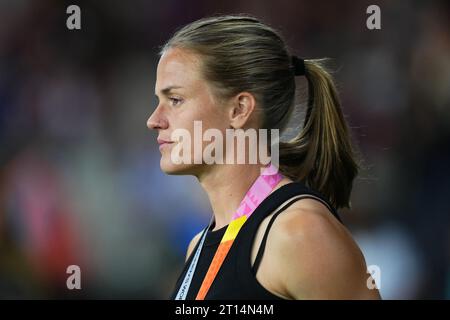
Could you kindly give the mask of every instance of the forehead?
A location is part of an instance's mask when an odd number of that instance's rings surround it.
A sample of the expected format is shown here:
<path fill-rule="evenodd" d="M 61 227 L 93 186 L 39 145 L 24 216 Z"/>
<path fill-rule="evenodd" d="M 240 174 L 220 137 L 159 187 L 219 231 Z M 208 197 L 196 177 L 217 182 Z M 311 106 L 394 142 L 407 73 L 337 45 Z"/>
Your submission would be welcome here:
<path fill-rule="evenodd" d="M 194 85 L 199 80 L 201 80 L 200 69 L 200 63 L 198 55 L 195 54 L 185 49 L 175 48 L 171 48 L 164 52 L 159 61 L 157 71 L 156 91 L 158 92 L 165 87 L 174 86 L 179 86 L 186 87 Z"/>

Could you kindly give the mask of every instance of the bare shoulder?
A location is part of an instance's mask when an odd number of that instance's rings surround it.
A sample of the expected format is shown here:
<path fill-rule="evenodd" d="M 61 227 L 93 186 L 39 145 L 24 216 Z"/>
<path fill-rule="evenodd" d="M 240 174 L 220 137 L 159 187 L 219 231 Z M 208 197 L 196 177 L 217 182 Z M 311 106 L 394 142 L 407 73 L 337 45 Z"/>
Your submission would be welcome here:
<path fill-rule="evenodd" d="M 201 230 L 198 234 L 196 234 L 190 242 L 188 246 L 186 257 L 186 262 L 189 259 L 190 255 L 196 246 L 200 239 L 202 232 Z"/>
<path fill-rule="evenodd" d="M 287 295 L 295 299 L 375 299 L 380 297 L 378 291 L 368 289 L 367 282 L 369 276 L 363 254 L 349 232 L 332 214 L 327 207 L 318 200 L 310 199 L 302 199 L 296 202 L 283 213 L 278 216 L 273 225 L 271 251 L 273 256 L 279 263 L 279 282 Z"/>

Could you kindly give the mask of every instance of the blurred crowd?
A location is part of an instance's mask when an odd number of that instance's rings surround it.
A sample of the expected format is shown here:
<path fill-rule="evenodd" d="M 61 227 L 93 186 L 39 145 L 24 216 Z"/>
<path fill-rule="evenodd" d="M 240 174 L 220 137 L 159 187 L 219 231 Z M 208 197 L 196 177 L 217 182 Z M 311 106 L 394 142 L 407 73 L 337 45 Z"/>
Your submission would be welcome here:
<path fill-rule="evenodd" d="M 207 222 L 211 214 L 208 200 L 193 176 L 167 176 L 160 171 L 156 134 L 146 128 L 146 120 L 156 105 L 154 94 L 155 75 L 159 48 L 176 29 L 196 19 L 212 14 L 245 13 L 253 15 L 281 31 L 293 52 L 305 58 L 330 57 L 342 101 L 342 106 L 364 166 L 354 184 L 351 210 L 341 210 L 341 216 L 363 251 L 368 264 L 380 267 L 380 291 L 384 299 L 446 299 L 450 298 L 450 103 L 450 51 L 449 4 L 445 1 L 377 1 L 381 11 L 381 30 L 368 30 L 366 25 L 368 1 L 231 0 L 223 2 L 201 0 L 135 1 L 112 1 L 0 0 L 0 299 L 25 298 L 100 298 L 167 299 L 183 265 L 188 242 Z M 81 9 L 81 30 L 68 30 L 66 7 L 76 3 Z M 79 265 L 81 270 L 81 290 L 67 290 L 68 265 Z"/>

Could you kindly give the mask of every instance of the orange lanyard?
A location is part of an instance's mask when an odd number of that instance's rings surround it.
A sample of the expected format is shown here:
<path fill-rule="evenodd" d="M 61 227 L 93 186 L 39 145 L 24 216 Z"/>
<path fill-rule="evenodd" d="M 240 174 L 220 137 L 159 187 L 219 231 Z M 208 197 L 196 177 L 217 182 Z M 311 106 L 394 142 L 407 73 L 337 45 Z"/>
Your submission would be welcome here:
<path fill-rule="evenodd" d="M 210 265 L 195 300 L 204 300 L 226 257 L 233 243 L 242 227 L 249 217 L 259 205 L 273 190 L 278 183 L 282 180 L 282 176 L 273 165 L 270 165 L 258 178 L 249 190 L 240 205 L 231 222 L 228 226 L 223 236 Z M 197 250 L 201 250 L 200 246 Z"/>

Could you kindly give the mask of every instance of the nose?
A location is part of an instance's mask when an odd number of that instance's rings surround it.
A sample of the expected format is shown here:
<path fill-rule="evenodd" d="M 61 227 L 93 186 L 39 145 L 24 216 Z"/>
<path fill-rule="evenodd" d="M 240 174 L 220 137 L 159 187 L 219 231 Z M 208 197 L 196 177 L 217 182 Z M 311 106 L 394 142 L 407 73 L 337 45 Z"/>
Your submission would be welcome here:
<path fill-rule="evenodd" d="M 168 123 L 166 118 L 162 116 L 159 105 L 155 110 L 150 116 L 147 121 L 147 127 L 150 129 L 165 129 L 168 127 Z"/>

